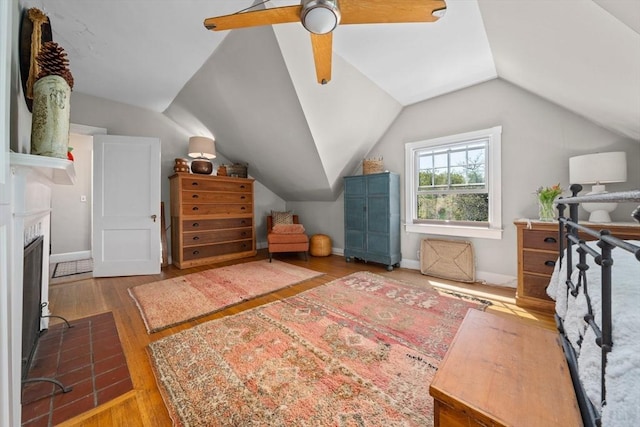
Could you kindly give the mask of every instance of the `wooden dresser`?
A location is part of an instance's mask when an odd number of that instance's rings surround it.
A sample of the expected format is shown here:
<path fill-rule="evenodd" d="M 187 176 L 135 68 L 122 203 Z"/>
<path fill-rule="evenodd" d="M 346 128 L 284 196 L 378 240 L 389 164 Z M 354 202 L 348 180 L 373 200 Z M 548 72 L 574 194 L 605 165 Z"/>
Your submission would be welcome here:
<path fill-rule="evenodd" d="M 180 269 L 256 255 L 255 230 L 253 207 L 253 179 L 179 173 L 170 177 L 171 203 L 172 263 Z"/>
<path fill-rule="evenodd" d="M 548 426 L 567 426 L 578 427 L 583 425 L 571 378 L 558 333 L 507 315 L 497 315 L 470 308 L 430 386 L 430 394 L 434 399 L 434 427 L 505 426 L 533 427 Z"/>
<path fill-rule="evenodd" d="M 558 223 L 523 219 L 514 222 L 517 228 L 518 258 L 518 283 L 516 297 L 516 304 L 521 307 L 528 308 L 548 313 L 554 313 L 554 303 L 545 292 L 559 255 L 558 228 Z M 628 223 L 595 224 L 585 222 L 581 224 L 595 230 L 608 229 L 617 237 L 624 239 L 640 239 L 640 224 Z M 585 236 L 585 240 L 594 240 L 589 236 Z"/>

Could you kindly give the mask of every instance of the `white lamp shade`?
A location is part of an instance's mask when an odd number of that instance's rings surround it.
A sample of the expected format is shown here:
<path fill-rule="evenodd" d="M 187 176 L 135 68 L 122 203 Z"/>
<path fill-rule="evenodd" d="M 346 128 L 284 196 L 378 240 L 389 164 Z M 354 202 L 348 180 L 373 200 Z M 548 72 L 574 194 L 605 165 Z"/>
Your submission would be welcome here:
<path fill-rule="evenodd" d="M 211 138 L 198 136 L 194 136 L 189 138 L 189 144 L 188 153 L 189 157 L 196 158 L 203 158 L 212 159 L 216 157 L 215 145 L 215 141 Z"/>
<path fill-rule="evenodd" d="M 570 183 L 575 184 L 601 184 L 623 182 L 627 181 L 627 171 L 626 152 L 607 152 L 577 156 L 569 158 L 570 178 Z"/>

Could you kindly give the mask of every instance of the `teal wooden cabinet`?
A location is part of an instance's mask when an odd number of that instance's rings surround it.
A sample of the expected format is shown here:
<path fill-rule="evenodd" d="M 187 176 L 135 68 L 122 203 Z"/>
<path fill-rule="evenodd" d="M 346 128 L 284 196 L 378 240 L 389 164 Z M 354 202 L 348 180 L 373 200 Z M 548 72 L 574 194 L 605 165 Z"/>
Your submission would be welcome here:
<path fill-rule="evenodd" d="M 344 190 L 345 244 L 344 254 L 346 261 L 350 262 L 353 258 L 386 264 L 389 271 L 398 266 L 402 258 L 400 250 L 400 192 L 399 175 L 389 172 L 376 174 L 344 177 Z"/>

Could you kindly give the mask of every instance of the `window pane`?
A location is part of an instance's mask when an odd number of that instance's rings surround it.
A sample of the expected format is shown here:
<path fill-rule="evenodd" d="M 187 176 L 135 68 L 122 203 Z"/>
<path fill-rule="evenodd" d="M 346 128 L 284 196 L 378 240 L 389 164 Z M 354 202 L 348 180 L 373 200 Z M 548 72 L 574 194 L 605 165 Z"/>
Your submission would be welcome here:
<path fill-rule="evenodd" d="M 452 167 L 450 170 L 450 181 L 451 185 L 460 184 L 465 184 L 466 182 L 466 169 L 463 167 Z"/>
<path fill-rule="evenodd" d="M 417 220 L 464 221 L 484 222 L 488 221 L 488 193 L 471 193 L 467 194 L 438 194 L 418 195 L 417 200 Z"/>
<path fill-rule="evenodd" d="M 466 151 L 458 151 L 456 152 L 451 152 L 450 157 L 450 162 L 451 166 L 462 166 L 466 165 L 467 161 Z"/>
<path fill-rule="evenodd" d="M 430 155 L 423 155 L 419 157 L 419 169 L 423 170 L 425 169 L 429 169 L 433 167 L 433 157 Z"/>
<path fill-rule="evenodd" d="M 434 163 L 435 167 L 439 168 L 444 167 L 448 167 L 448 162 L 447 157 L 448 157 L 447 153 L 444 153 L 440 154 L 435 154 L 434 157 Z"/>

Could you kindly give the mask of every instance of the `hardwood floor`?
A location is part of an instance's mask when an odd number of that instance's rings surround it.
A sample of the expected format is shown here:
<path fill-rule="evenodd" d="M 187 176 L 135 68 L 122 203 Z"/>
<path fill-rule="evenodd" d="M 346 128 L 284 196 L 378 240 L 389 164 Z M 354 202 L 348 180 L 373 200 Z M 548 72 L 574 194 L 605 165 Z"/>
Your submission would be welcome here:
<path fill-rule="evenodd" d="M 267 254 L 263 249 L 256 257 L 224 263 L 181 270 L 171 266 L 164 269 L 160 275 L 88 279 L 51 286 L 49 295 L 52 313 L 72 320 L 112 310 L 131 374 L 134 390 L 104 405 L 65 422 L 61 426 L 168 426 L 172 424 L 156 384 L 146 350 L 147 345 L 151 342 L 206 321 L 232 314 L 269 302 L 275 301 L 315 287 L 357 271 L 368 271 L 406 281 L 429 284 L 444 291 L 462 293 L 493 301 L 488 310 L 506 316 L 513 316 L 551 328 L 555 327 L 550 316 L 523 310 L 515 305 L 515 289 L 477 284 L 463 284 L 427 277 L 414 270 L 398 269 L 388 273 L 382 264 L 356 262 L 346 263 L 343 257 L 333 255 L 328 257 L 309 257 L 308 262 L 296 254 L 279 254 L 276 259 L 326 273 L 320 277 L 229 308 L 211 315 L 149 335 L 145 328 L 137 308 L 127 290 L 133 286 L 231 264 L 267 258 Z"/>

